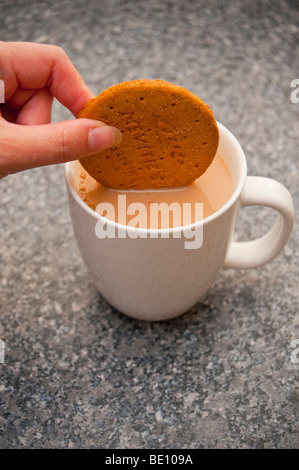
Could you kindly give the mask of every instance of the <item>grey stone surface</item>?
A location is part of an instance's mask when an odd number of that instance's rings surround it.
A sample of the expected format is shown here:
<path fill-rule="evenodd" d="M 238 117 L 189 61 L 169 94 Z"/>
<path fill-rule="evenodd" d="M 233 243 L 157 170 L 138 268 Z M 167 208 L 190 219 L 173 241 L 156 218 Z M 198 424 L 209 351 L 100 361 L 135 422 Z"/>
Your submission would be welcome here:
<path fill-rule="evenodd" d="M 298 301 L 298 247 L 296 243 L 296 227 L 287 246 L 277 259 L 266 266 L 252 271 L 222 270 L 206 300 L 176 320 L 160 323 L 144 323 L 128 318 L 111 308 L 92 285 L 78 253 L 71 229 L 62 166 L 55 166 L 25 172 L 1 180 L 0 235 L 0 300 L 1 304 L 0 337 L 5 343 L 5 364 L 0 364 L 0 448 L 123 448 L 298 448 L 298 365 L 291 362 L 291 341 L 299 336 Z M 290 83 L 298 74 L 299 9 L 297 1 L 198 1 L 184 0 L 114 1 L 1 1 L 0 21 L 1 39 L 53 43 L 63 47 L 95 94 L 120 81 L 138 78 L 161 78 L 185 86 L 211 105 L 216 118 L 234 133 L 243 147 L 248 159 L 248 174 L 273 177 L 289 187 L 298 208 L 299 104 L 292 104 Z M 273 215 L 267 209 L 242 210 L 237 228 L 237 238 L 245 239 L 259 235 L 273 222 Z M 53 112 L 53 121 L 69 118 L 70 114 L 56 103 Z"/>

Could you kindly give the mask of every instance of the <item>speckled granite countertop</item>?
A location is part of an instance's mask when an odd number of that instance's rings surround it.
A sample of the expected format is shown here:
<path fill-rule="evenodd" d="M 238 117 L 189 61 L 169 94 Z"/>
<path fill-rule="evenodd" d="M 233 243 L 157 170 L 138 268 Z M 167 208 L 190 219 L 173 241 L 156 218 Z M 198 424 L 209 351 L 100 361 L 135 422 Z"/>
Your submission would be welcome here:
<path fill-rule="evenodd" d="M 0 252 L 1 267 L 0 288 L 1 309 L 0 337 L 5 343 L 5 364 L 0 364 L 0 448 L 77 448 L 94 447 L 117 448 L 290 448 L 299 447 L 298 420 L 298 365 L 291 362 L 291 341 L 299 336 L 298 301 L 298 248 L 296 244 L 296 227 L 287 246 L 277 259 L 265 267 L 250 271 L 222 270 L 204 303 L 174 321 L 148 324 L 129 319 L 110 307 L 93 286 L 78 254 L 71 228 L 62 166 L 38 169 L 9 177 L 0 182 L 1 197 Z M 298 207 L 299 104 L 292 104 L 290 83 L 298 74 L 299 9 L 297 1 L 232 1 L 228 2 L 179 0 L 157 1 L 77 1 L 27 1 L 1 2 L 0 39 L 56 43 L 64 48 L 94 93 L 121 81 L 138 78 L 162 78 L 184 86 L 197 94 L 212 107 L 215 117 L 236 135 L 247 154 L 249 174 L 274 177 L 289 188 Z M 244 239 L 261 234 L 274 220 L 268 209 L 243 210 L 237 228 L 237 236 Z M 52 120 L 59 121 L 71 115 L 55 103 Z"/>

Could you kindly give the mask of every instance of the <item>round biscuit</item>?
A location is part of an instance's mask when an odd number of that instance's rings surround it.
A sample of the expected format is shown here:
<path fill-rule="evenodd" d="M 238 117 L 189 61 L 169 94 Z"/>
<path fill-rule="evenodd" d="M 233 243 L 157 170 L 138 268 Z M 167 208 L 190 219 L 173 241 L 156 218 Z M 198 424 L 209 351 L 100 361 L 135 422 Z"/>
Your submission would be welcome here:
<path fill-rule="evenodd" d="M 134 80 L 118 84 L 104 91 L 86 104 L 77 117 L 95 119 L 117 128 L 122 132 L 122 140 L 119 145 L 90 156 L 82 158 L 80 162 L 84 168 L 93 178 L 107 187 L 115 189 L 144 189 L 177 187 L 188 185 L 204 173 L 211 163 L 217 151 L 219 140 L 219 131 L 211 109 L 198 97 L 184 88 L 162 80 Z"/>

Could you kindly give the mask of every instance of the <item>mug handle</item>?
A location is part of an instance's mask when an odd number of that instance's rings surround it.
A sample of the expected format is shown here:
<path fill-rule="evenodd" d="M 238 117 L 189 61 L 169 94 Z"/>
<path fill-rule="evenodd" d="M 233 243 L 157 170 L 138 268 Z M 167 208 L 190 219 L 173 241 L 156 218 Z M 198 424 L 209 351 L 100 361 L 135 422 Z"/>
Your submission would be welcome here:
<path fill-rule="evenodd" d="M 244 207 L 253 205 L 270 207 L 278 212 L 275 222 L 268 232 L 263 236 L 252 241 L 244 242 L 232 242 L 230 246 L 224 263 L 224 267 L 229 268 L 255 268 L 263 265 L 274 259 L 281 251 L 287 242 L 292 230 L 294 222 L 294 207 L 292 198 L 288 190 L 280 183 L 270 178 L 250 176 L 248 176 L 240 196 L 240 206 Z"/>

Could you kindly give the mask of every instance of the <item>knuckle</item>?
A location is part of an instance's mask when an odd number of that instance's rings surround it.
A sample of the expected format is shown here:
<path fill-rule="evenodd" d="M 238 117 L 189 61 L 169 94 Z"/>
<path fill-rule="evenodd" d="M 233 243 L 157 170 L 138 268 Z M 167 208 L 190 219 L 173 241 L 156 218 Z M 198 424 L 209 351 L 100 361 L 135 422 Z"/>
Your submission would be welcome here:
<path fill-rule="evenodd" d="M 59 55 L 66 55 L 65 51 L 64 50 L 61 46 L 57 45 L 53 45 L 51 46 L 54 52 Z"/>
<path fill-rule="evenodd" d="M 56 57 L 60 60 L 68 61 L 70 60 L 67 54 L 63 48 L 61 46 L 53 45 L 53 52 Z"/>
<path fill-rule="evenodd" d="M 83 144 L 85 140 L 82 133 L 78 132 L 76 129 L 71 126 L 64 126 L 60 131 L 58 137 L 55 141 L 56 152 L 58 163 L 64 163 L 69 161 L 78 158 L 82 151 Z"/>
<path fill-rule="evenodd" d="M 68 139 L 68 134 L 67 129 L 63 128 L 60 133 L 58 141 L 57 150 L 58 148 L 57 157 L 60 163 L 64 163 L 67 162 L 72 152 L 72 151 L 69 138 Z"/>

